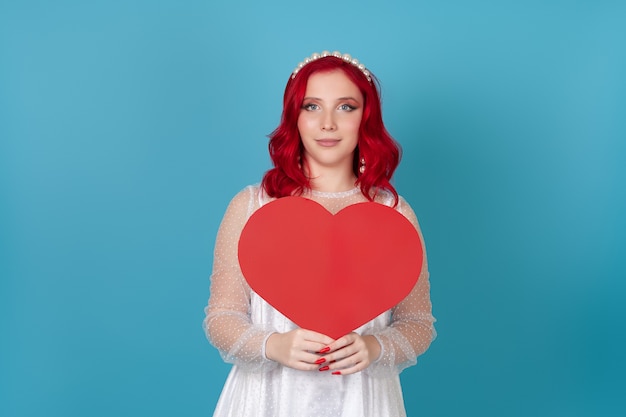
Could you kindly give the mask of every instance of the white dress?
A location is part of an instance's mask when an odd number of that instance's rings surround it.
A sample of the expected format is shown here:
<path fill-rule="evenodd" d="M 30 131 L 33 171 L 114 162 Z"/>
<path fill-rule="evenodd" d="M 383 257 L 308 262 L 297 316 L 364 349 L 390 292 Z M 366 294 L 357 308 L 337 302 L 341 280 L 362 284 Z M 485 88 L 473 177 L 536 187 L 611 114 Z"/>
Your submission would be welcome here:
<path fill-rule="evenodd" d="M 380 357 L 365 370 L 351 375 L 333 375 L 328 372 L 294 370 L 267 359 L 265 355 L 265 342 L 272 333 L 289 331 L 298 327 L 251 290 L 241 273 L 237 256 L 237 247 L 241 230 L 252 213 L 271 199 L 265 196 L 258 186 L 249 186 L 233 198 L 227 210 L 217 235 L 209 303 L 205 310 L 204 329 L 209 340 L 220 352 L 225 361 L 234 365 L 228 377 L 215 410 L 214 417 L 387 417 L 406 416 L 399 378 L 401 370 L 416 363 L 416 358 L 428 348 L 435 335 L 431 310 L 429 278 L 425 256 L 421 274 L 412 292 L 398 305 L 357 329 L 356 333 L 374 335 L 382 346 Z M 358 188 L 349 191 L 337 193 L 310 192 L 304 196 L 319 203 L 333 214 L 351 204 L 367 201 Z M 401 197 L 397 209 L 410 220 L 421 234 L 415 214 Z M 380 192 L 375 201 L 393 206 L 392 194 Z M 311 296 L 317 296 L 313 287 Z M 380 277 L 387 280 L 391 277 Z"/>

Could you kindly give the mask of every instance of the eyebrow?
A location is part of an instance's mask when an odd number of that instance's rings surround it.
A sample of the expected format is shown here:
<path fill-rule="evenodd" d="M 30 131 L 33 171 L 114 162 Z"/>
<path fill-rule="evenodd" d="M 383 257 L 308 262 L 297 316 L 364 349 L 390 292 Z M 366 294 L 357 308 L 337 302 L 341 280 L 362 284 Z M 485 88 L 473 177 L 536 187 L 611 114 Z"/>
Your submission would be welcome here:
<path fill-rule="evenodd" d="M 335 100 L 335 101 L 352 100 L 356 102 L 358 102 L 360 101 L 355 98 L 350 96 L 345 96 L 347 97 L 340 97 Z M 316 97 L 304 97 L 303 100 L 313 100 L 324 101 L 323 99 Z"/>

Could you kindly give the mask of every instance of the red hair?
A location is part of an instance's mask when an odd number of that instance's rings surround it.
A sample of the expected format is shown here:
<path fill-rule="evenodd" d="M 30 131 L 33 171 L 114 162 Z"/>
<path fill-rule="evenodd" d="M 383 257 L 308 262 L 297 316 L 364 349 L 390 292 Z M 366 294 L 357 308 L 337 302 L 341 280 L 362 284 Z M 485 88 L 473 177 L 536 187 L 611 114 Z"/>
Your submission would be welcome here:
<path fill-rule="evenodd" d="M 294 78 L 290 77 L 286 85 L 283 102 L 283 111 L 280 124 L 269 136 L 269 151 L 274 167 L 265 173 L 261 186 L 269 196 L 277 198 L 293 195 L 300 195 L 305 188 L 310 188 L 310 179 L 306 177 L 300 166 L 303 150 L 297 124 L 309 77 L 316 72 L 328 72 L 340 69 L 360 90 L 364 99 L 364 107 L 359 132 L 358 144 L 354 154 L 353 170 L 362 193 L 368 200 L 373 201 L 378 190 L 386 190 L 392 193 L 397 204 L 398 194 L 390 182 L 393 174 L 399 163 L 401 155 L 401 148 L 388 132 L 383 124 L 378 80 L 371 74 L 371 83 L 359 68 L 337 57 L 330 56 L 314 60 L 303 67 Z M 360 158 L 365 159 L 366 167 L 363 174 L 359 172 Z"/>

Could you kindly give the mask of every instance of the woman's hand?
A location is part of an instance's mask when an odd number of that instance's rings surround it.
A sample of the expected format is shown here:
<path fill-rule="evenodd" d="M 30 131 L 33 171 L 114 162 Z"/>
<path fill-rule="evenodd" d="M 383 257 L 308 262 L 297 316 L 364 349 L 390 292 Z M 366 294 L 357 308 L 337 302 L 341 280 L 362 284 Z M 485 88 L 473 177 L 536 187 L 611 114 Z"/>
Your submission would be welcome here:
<path fill-rule="evenodd" d="M 371 335 L 362 336 L 354 332 L 340 338 L 328 345 L 329 353 L 322 357 L 325 361 L 319 368 L 320 371 L 329 371 L 336 375 L 347 375 L 362 371 L 366 368 L 379 357 L 381 351 L 381 347 L 377 339 Z"/>
<path fill-rule="evenodd" d="M 323 361 L 319 351 L 333 342 L 332 338 L 313 331 L 301 329 L 296 329 L 285 333 L 275 333 L 269 336 L 266 343 L 266 357 L 283 365 L 294 369 L 303 370 L 317 370 Z"/>

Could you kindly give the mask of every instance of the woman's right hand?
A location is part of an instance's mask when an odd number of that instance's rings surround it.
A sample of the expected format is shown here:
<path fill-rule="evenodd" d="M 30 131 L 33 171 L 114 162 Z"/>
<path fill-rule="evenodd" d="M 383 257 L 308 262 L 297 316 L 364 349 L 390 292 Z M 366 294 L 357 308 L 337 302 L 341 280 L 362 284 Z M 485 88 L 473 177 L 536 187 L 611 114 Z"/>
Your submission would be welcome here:
<path fill-rule="evenodd" d="M 303 370 L 317 370 L 321 364 L 320 359 L 322 356 L 319 351 L 333 342 L 333 339 L 323 334 L 308 330 L 302 329 L 297 329 L 284 333 L 274 333 L 267 338 L 266 347 L 266 357 L 283 365 L 294 369 Z"/>

